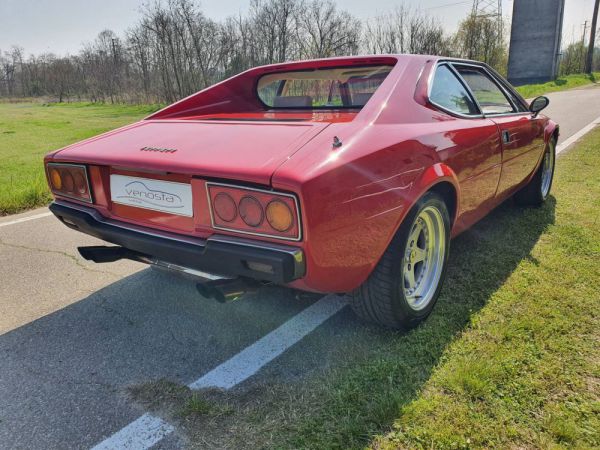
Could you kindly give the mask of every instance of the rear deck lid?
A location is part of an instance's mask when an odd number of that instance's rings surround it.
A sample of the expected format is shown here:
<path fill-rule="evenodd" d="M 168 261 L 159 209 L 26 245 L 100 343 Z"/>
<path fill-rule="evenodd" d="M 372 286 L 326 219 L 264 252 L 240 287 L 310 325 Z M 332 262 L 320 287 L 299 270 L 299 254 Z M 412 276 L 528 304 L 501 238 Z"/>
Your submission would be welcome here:
<path fill-rule="evenodd" d="M 67 147 L 55 155 L 56 160 L 111 166 L 121 168 L 167 172 L 240 180 L 268 185 L 274 171 L 294 153 L 326 127 L 328 123 L 296 122 L 270 122 L 163 120 L 145 120 L 134 126 Z"/>

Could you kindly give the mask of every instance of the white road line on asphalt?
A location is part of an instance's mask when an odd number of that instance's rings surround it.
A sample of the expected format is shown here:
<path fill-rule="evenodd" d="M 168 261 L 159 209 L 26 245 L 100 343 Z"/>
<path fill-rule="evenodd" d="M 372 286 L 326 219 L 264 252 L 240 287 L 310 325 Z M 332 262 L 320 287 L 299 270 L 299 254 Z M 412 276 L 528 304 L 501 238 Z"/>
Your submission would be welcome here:
<path fill-rule="evenodd" d="M 125 427 L 101 443 L 95 446 L 93 450 L 114 450 L 118 449 L 139 450 L 144 450 L 150 448 L 175 430 L 173 427 L 161 419 L 149 414 L 144 414 L 136 420 Z"/>
<path fill-rule="evenodd" d="M 2 227 L 16 224 L 46 217 L 50 216 L 53 214 L 50 212 L 45 212 L 47 213 L 43 213 L 35 215 L 25 217 L 5 222 L 0 222 L 0 227 Z"/>
<path fill-rule="evenodd" d="M 596 126 L 600 125 L 600 117 L 599 117 L 586 126 L 557 146 L 556 153 L 559 154 L 565 150 L 588 133 L 593 130 Z"/>
<path fill-rule="evenodd" d="M 213 387 L 227 389 L 231 388 L 255 374 L 263 367 L 302 339 L 331 317 L 345 307 L 348 303 L 346 298 L 334 295 L 328 295 L 319 300 L 227 361 L 220 365 L 189 385 L 190 389 L 197 389 Z M 149 414 L 145 414 L 96 446 L 91 450 L 146 450 L 174 431 L 173 427 L 163 420 Z"/>
<path fill-rule="evenodd" d="M 283 353 L 320 325 L 328 318 L 335 314 L 347 305 L 347 300 L 341 296 L 328 295 L 301 312 L 275 330 L 266 335 L 227 361 L 189 385 L 190 389 L 197 389 L 213 387 L 225 389 L 230 389 L 258 372 L 261 368 Z"/>

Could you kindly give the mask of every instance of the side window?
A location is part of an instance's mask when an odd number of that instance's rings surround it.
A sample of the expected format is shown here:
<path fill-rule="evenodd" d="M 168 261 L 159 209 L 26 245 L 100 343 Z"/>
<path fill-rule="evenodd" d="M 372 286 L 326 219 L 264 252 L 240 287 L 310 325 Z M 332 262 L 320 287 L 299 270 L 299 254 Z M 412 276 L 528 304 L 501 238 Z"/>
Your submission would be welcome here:
<path fill-rule="evenodd" d="M 482 70 L 474 67 L 460 66 L 457 65 L 456 68 L 473 93 L 484 114 L 499 114 L 515 112 L 512 104 L 497 84 Z"/>
<path fill-rule="evenodd" d="M 469 94 L 465 88 L 449 67 L 445 65 L 441 65 L 436 70 L 431 89 L 430 96 L 430 100 L 437 105 L 452 112 L 467 115 L 479 115 L 479 111 Z"/>

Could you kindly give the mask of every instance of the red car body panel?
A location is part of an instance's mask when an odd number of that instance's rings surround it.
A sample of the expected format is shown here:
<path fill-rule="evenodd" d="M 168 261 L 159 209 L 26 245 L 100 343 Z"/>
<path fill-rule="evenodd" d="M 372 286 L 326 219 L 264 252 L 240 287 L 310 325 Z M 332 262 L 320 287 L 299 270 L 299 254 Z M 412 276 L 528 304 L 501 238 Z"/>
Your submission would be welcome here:
<path fill-rule="evenodd" d="M 557 125 L 541 114 L 535 118 L 528 112 L 500 117 L 462 118 L 443 112 L 428 101 L 428 88 L 439 58 L 430 56 L 400 55 L 396 56 L 351 57 L 283 64 L 252 69 L 180 101 L 131 126 L 73 145 L 47 156 L 46 162 L 74 162 L 88 165 L 96 209 L 105 217 L 136 225 L 203 238 L 215 235 L 241 236 L 235 232 L 216 230 L 212 227 L 205 183 L 214 180 L 296 194 L 299 202 L 302 227 L 302 241 L 286 243 L 303 249 L 306 265 L 305 275 L 289 284 L 297 288 L 321 292 L 349 292 L 364 282 L 378 262 L 408 211 L 423 194 L 433 188 L 443 189 L 452 195 L 453 235 L 457 235 L 483 217 L 527 182 L 540 163 L 546 143 L 557 131 Z M 363 108 L 355 111 L 270 111 L 256 96 L 257 78 L 271 72 L 365 64 L 390 64 L 393 69 Z M 185 217 L 111 203 L 109 178 L 111 173 L 191 183 L 194 201 L 194 217 Z M 144 146 L 176 148 L 178 152 L 165 154 L 139 151 Z M 256 242 L 281 242 L 273 238 L 256 236 Z M 510 135 L 510 141 L 503 143 L 503 131 Z M 338 147 L 331 145 L 337 137 L 343 143 Z"/>

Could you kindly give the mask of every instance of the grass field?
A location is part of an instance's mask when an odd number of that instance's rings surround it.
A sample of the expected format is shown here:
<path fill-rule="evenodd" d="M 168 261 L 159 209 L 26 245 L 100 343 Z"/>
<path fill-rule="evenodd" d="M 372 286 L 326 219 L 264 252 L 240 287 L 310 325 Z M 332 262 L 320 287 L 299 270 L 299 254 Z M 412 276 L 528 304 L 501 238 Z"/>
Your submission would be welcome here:
<path fill-rule="evenodd" d="M 516 88 L 524 98 L 532 98 L 553 92 L 566 90 L 578 87 L 582 87 L 600 81 L 600 73 L 597 72 L 592 75 L 582 74 L 578 74 L 563 76 L 551 82 L 540 84 L 524 85 Z"/>
<path fill-rule="evenodd" d="M 42 160 L 45 153 L 62 147 L 69 144 L 138 120 L 157 108 L 150 106 L 118 106 L 78 104 L 54 104 L 47 106 L 31 103 L 0 103 L 0 215 L 5 215 L 48 203 L 50 196 L 47 189 Z"/>
<path fill-rule="evenodd" d="M 332 449 L 371 447 L 377 449 L 461 449 L 478 448 L 525 449 L 600 448 L 600 205 L 600 128 L 559 159 L 552 195 L 542 208 L 518 208 L 510 200 L 452 243 L 449 274 L 434 312 L 423 325 L 408 333 L 392 332 L 358 323 L 348 311 L 334 327 L 325 326 L 304 339 L 309 348 L 323 348 L 318 355 L 308 355 L 300 349 L 287 351 L 296 365 L 305 360 L 307 376 L 289 381 L 271 373 L 266 383 L 228 392 L 190 392 L 188 388 L 164 380 L 136 388 L 134 396 L 144 407 L 160 414 L 186 431 L 191 444 L 201 448 L 265 448 Z M 322 367 L 314 368 L 315 360 L 324 360 Z"/>

